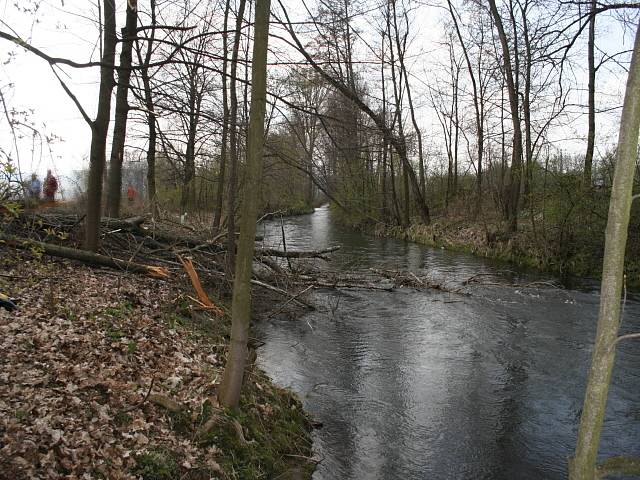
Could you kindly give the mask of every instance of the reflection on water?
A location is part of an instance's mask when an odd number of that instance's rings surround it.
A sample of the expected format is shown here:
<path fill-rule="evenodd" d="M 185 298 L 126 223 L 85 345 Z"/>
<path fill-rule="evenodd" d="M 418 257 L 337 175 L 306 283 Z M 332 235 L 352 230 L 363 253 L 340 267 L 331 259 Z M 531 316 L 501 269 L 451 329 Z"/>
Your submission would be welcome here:
<path fill-rule="evenodd" d="M 317 291 L 313 300 L 327 308 L 309 314 L 301 321 L 274 319 L 259 326 L 265 345 L 260 351 L 260 364 L 278 383 L 298 391 L 311 415 L 325 426 L 314 433 L 314 449 L 322 461 L 313 479 L 566 479 L 566 459 L 572 454 L 595 326 L 598 299 L 597 292 L 476 287 L 472 297 L 437 292 L 393 291 Z M 331 222 L 329 210 L 325 207 L 310 215 L 284 220 L 288 249 L 319 249 L 338 244 L 344 245 L 331 264 L 335 268 L 402 268 L 454 283 L 478 273 L 497 273 L 506 268 L 475 257 L 433 249 L 391 239 L 376 239 L 348 231 Z M 640 351 L 635 343 L 623 344 L 618 355 L 601 448 L 602 455 L 640 454 Z M 631 301 L 626 308 L 623 331 L 640 331 L 640 304 Z M 264 225 L 265 242 L 277 246 L 281 239 L 280 222 Z"/>

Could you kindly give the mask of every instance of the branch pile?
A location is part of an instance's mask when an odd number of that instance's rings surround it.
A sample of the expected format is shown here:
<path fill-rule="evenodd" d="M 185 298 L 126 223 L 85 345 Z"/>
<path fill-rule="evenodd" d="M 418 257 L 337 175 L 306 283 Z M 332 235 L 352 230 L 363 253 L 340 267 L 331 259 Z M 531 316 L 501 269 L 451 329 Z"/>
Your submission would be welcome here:
<path fill-rule="evenodd" d="M 76 260 L 89 265 L 113 268 L 123 271 L 146 274 L 153 277 L 165 278 L 181 276 L 186 271 L 199 299 L 195 301 L 205 308 L 213 308 L 206 296 L 201 284 L 213 286 L 226 291 L 230 286 L 225 266 L 226 245 L 221 242 L 225 234 L 210 239 L 182 225 L 169 221 L 155 221 L 142 216 L 125 219 L 103 218 L 101 222 L 101 242 L 99 252 L 94 253 L 81 250 L 83 217 L 75 215 L 51 213 L 25 213 L 2 224 L 0 231 L 0 243 L 14 248 L 38 251 L 50 255 Z M 327 254 L 336 251 L 339 247 L 316 251 L 287 251 L 258 247 L 255 254 L 256 265 L 264 265 L 266 269 L 257 268 L 253 282 L 257 286 L 272 293 L 288 299 L 296 297 L 293 303 L 312 309 L 310 303 L 287 290 L 296 284 L 288 279 L 292 272 L 288 272 L 281 266 L 280 259 L 316 259 L 328 260 Z"/>

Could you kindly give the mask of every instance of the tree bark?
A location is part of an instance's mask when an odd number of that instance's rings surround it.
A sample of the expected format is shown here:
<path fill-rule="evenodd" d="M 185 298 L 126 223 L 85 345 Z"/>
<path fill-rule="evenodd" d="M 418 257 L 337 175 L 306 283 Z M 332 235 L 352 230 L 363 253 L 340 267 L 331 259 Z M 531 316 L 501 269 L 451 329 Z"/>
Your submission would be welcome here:
<path fill-rule="evenodd" d="M 522 132 L 520 122 L 518 93 L 514 78 L 509 47 L 503 24 L 497 8 L 495 0 L 488 0 L 491 14 L 498 32 L 503 55 L 504 73 L 504 77 L 506 81 L 510 107 L 510 111 L 513 128 L 513 139 L 511 173 L 508 188 L 506 203 L 506 212 L 510 231 L 515 232 L 517 228 L 520 193 L 521 178 L 522 174 Z"/>
<path fill-rule="evenodd" d="M 122 172 L 123 158 L 127 129 L 127 121 L 129 106 L 127 98 L 129 93 L 131 72 L 133 40 L 137 23 L 137 11 L 130 2 L 127 2 L 125 27 L 121 29 L 122 35 L 120 61 L 120 69 L 118 69 L 118 83 L 117 87 L 113 135 L 109 166 L 106 205 L 106 215 L 112 217 L 118 217 L 120 212 L 122 181 Z"/>
<path fill-rule="evenodd" d="M 0 240 L 15 248 L 24 249 L 28 249 L 34 246 L 38 247 L 48 255 L 75 260 L 94 266 L 107 267 L 135 273 L 141 273 L 156 277 L 167 277 L 168 273 L 165 268 L 143 265 L 114 258 L 88 251 L 81 250 L 33 240 L 0 233 Z"/>
<path fill-rule="evenodd" d="M 246 2 L 246 0 L 240 0 L 237 14 L 234 41 L 231 62 L 230 95 L 229 136 L 230 165 L 229 188 L 229 192 L 227 206 L 227 224 L 228 228 L 227 247 L 227 270 L 232 273 L 235 262 L 236 242 L 235 229 L 235 217 L 236 199 L 238 184 L 238 176 L 239 162 L 237 134 L 237 115 L 238 108 L 237 91 L 237 68 L 240 44 L 241 40 L 241 30 Z"/>
<path fill-rule="evenodd" d="M 113 67 L 115 60 L 115 49 L 117 41 L 116 35 L 115 0 L 104 0 L 103 4 L 104 20 L 104 41 L 100 72 L 100 82 L 97 113 L 96 117 L 91 126 L 91 137 L 90 160 L 87 191 L 87 203 L 84 246 L 88 250 L 95 252 L 98 247 L 101 210 L 103 175 L 105 166 L 106 143 L 110 117 L 111 97 L 114 84 Z"/>
<path fill-rule="evenodd" d="M 596 0 L 591 0 L 591 13 L 589 21 L 588 42 L 588 123 L 587 146 L 584 165 L 584 182 L 585 186 L 590 186 L 592 179 L 592 170 L 595 142 L 595 79 L 596 75 L 595 60 L 595 26 L 596 16 L 595 11 L 597 7 Z"/>
<path fill-rule="evenodd" d="M 239 240 L 235 271 L 232 305 L 232 318 L 231 343 L 219 393 L 220 404 L 234 409 L 239 402 L 247 355 L 248 334 L 251 315 L 251 282 L 260 186 L 263 166 L 264 130 L 264 121 L 266 106 L 266 66 L 270 8 L 270 0 L 256 0 L 252 71 L 252 86 L 249 128 L 247 143 L 247 175 L 243 198 Z"/>
<path fill-rule="evenodd" d="M 227 57 L 228 45 L 228 36 L 227 32 L 230 7 L 230 0 L 226 0 L 225 8 L 222 39 L 223 47 L 222 97 L 223 103 L 223 116 L 222 135 L 220 157 L 220 162 L 218 180 L 218 187 L 216 195 L 216 200 L 213 225 L 213 234 L 216 235 L 220 229 L 224 196 L 225 181 L 227 158 L 227 153 L 229 126 L 229 113 L 227 81 L 228 63 Z"/>
<path fill-rule="evenodd" d="M 615 358 L 615 344 L 619 329 L 625 253 L 632 198 L 633 183 L 640 125 L 640 24 L 636 33 L 633 55 L 630 66 L 620 125 L 616 164 L 606 230 L 598 325 L 578 434 L 575 456 L 570 463 L 570 480 L 595 480 L 596 476 L 596 462 L 612 371 Z"/>

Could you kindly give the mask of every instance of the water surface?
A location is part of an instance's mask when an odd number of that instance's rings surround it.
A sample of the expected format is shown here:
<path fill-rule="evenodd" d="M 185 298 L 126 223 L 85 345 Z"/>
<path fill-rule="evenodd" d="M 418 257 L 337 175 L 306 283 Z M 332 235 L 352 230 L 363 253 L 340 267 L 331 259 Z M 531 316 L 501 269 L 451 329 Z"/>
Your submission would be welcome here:
<path fill-rule="evenodd" d="M 310 414 L 324 426 L 314 432 L 314 452 L 321 460 L 313 479 L 566 479 L 566 459 L 572 454 L 594 335 L 599 297 L 591 283 L 578 290 L 474 286 L 471 296 L 399 288 L 391 292 L 356 290 L 338 291 L 320 290 L 313 293 L 313 301 L 324 308 L 295 321 L 277 317 L 258 326 L 264 345 L 259 352 L 259 363 L 277 383 L 297 391 Z M 346 270 L 377 268 L 404 269 L 455 285 L 476 274 L 488 274 L 486 279 L 500 279 L 522 284 L 542 278 L 509 271 L 511 267 L 470 256 L 395 240 L 371 238 L 340 227 L 332 221 L 330 211 L 324 206 L 313 214 L 283 220 L 288 249 L 319 249 L 339 244 L 344 248 L 334 255 L 331 267 Z M 640 347 L 630 341 L 619 348 L 600 451 L 602 455 L 640 455 Z M 632 298 L 626 305 L 622 332 L 640 331 L 640 304 Z M 281 242 L 281 221 L 270 221 L 262 227 L 266 243 L 277 247 Z"/>

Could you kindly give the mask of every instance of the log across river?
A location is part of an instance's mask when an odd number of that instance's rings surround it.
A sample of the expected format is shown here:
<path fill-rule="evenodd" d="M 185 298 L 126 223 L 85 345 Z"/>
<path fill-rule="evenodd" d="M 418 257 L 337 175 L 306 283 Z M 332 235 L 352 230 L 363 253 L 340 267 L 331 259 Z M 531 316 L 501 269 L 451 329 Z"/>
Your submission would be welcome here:
<path fill-rule="evenodd" d="M 287 247 L 293 250 L 317 250 L 340 244 L 343 248 L 332 256 L 331 269 L 403 269 L 456 285 L 472 277 L 491 279 L 468 296 L 406 288 L 391 291 L 353 290 L 315 290 L 311 300 L 323 307 L 296 321 L 275 317 L 257 327 L 265 344 L 259 351 L 259 363 L 278 383 L 296 391 L 315 420 L 324 425 L 314 433 L 315 456 L 321 460 L 313 479 L 442 479 L 533 480 L 566 478 L 567 458 L 572 455 L 594 334 L 599 297 L 596 283 L 583 282 L 578 289 L 497 286 L 500 282 L 545 286 L 546 276 L 513 272 L 511 267 L 472 257 L 394 240 L 368 237 L 340 227 L 332 221 L 329 209 L 324 207 L 309 215 L 284 220 Z M 628 341 L 619 348 L 600 451 L 603 456 L 640 454 L 640 342 Z M 630 294 L 626 305 L 621 333 L 640 332 L 640 302 Z M 281 221 L 272 219 L 257 230 L 265 236 L 265 246 L 281 248 Z"/>

